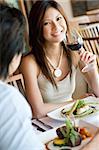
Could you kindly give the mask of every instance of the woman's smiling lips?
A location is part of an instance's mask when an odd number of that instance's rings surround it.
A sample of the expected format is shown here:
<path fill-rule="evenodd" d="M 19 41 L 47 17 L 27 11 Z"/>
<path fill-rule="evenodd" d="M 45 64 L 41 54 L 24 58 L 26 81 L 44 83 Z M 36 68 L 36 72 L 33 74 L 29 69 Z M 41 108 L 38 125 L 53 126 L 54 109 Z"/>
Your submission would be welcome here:
<path fill-rule="evenodd" d="M 60 36 L 62 32 L 63 31 L 57 31 L 59 32 L 55 32 L 51 35 L 54 36 L 57 37 L 55 36 Z"/>

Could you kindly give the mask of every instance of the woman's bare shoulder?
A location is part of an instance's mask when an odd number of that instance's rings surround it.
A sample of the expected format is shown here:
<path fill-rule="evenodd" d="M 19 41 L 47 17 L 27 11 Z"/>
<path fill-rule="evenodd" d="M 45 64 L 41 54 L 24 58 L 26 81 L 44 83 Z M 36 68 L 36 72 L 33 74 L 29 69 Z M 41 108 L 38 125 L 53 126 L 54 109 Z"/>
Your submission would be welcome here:
<path fill-rule="evenodd" d="M 22 57 L 21 63 L 27 65 L 31 64 L 31 63 L 35 65 L 36 63 L 35 57 L 31 54 L 29 54 L 27 55 Z"/>
<path fill-rule="evenodd" d="M 27 71 L 32 71 L 36 73 L 37 74 L 38 74 L 40 70 L 39 71 L 39 67 L 37 63 L 36 62 L 35 57 L 31 54 L 29 54 L 23 57 L 22 58 L 20 65 L 20 69 L 22 73 L 23 72 L 26 70 Z"/>

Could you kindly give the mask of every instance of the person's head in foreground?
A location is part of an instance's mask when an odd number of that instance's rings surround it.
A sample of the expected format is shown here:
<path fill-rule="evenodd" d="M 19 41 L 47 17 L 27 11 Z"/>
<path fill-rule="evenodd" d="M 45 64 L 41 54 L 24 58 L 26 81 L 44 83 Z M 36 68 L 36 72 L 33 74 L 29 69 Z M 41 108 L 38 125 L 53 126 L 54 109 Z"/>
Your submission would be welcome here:
<path fill-rule="evenodd" d="M 25 23 L 25 19 L 23 15 L 20 10 L 17 9 L 9 6 L 0 2 L 0 115 L 0 150 L 26 150 L 39 149 L 44 150 L 44 148 L 43 144 L 38 141 L 34 132 L 33 129 L 31 122 L 32 114 L 30 107 L 27 102 L 17 89 L 10 85 L 8 85 L 4 82 L 7 78 L 10 75 L 18 68 L 24 46 L 24 39 Z"/>
<path fill-rule="evenodd" d="M 2 79 L 6 79 L 8 75 L 12 74 L 17 68 L 19 65 L 21 57 L 23 51 L 24 43 L 24 36 L 25 20 L 22 14 L 19 10 L 15 8 L 11 8 L 5 4 L 0 3 L 0 78 Z"/>

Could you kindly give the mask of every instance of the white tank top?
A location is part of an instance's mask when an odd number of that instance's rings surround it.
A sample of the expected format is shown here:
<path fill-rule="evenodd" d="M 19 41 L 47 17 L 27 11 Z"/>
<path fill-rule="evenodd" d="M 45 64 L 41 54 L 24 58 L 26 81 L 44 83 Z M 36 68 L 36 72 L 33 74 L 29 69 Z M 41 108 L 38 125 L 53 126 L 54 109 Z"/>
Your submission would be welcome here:
<path fill-rule="evenodd" d="M 72 67 L 72 71 L 71 78 L 70 80 L 70 73 L 66 76 L 67 77 L 57 83 L 57 85 L 58 89 L 57 89 L 54 87 L 53 86 L 47 78 L 42 74 L 41 73 L 38 77 L 38 83 L 41 94 L 43 98 L 44 102 L 49 103 L 47 102 L 53 103 L 57 103 L 66 102 L 66 100 L 70 100 L 72 99 L 72 95 L 75 89 L 75 81 L 76 73 L 76 69 L 73 65 Z"/>

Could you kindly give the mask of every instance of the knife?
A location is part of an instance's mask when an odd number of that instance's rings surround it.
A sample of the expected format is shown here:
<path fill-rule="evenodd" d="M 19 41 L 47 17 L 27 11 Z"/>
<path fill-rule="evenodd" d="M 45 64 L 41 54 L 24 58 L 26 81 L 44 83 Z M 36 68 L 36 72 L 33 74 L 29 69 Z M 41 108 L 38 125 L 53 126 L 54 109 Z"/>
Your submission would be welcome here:
<path fill-rule="evenodd" d="M 53 128 L 52 126 L 45 123 L 38 119 L 35 119 L 46 127 L 50 129 L 54 129 Z"/>
<path fill-rule="evenodd" d="M 36 129 L 43 132 L 47 131 L 46 130 L 42 128 L 33 122 L 32 121 L 32 125 L 38 128 Z"/>

